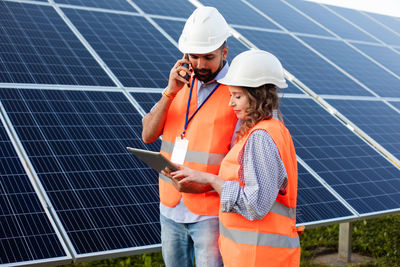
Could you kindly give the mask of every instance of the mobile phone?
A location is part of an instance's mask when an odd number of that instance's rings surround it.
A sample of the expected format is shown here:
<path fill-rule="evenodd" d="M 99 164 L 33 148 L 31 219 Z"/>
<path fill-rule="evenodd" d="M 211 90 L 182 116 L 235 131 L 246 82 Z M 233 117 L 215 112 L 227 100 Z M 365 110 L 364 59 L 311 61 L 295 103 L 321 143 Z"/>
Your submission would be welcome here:
<path fill-rule="evenodd" d="M 180 75 L 189 82 L 190 75 L 189 74 L 185 72 L 185 74 L 183 75 Z M 185 63 L 183 66 L 187 68 L 189 68 L 189 64 Z M 188 54 L 185 54 L 185 59 L 189 60 L 189 58 Z"/>

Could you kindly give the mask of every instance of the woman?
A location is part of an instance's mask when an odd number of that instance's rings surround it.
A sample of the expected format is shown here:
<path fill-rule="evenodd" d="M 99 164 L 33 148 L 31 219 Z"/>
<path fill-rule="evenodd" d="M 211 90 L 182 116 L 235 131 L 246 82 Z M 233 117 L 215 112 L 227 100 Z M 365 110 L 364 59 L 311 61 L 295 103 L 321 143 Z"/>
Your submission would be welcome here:
<path fill-rule="evenodd" d="M 250 50 L 240 54 L 234 58 L 226 76 L 217 82 L 228 85 L 231 96 L 229 105 L 233 108 L 236 115 L 241 121 L 240 128 L 237 132 L 236 142 L 222 162 L 218 176 L 207 173 L 196 171 L 180 165 L 180 170 L 171 173 L 171 177 L 180 183 L 195 182 L 211 185 L 220 195 L 220 230 L 219 245 L 223 260 L 225 266 L 300 266 L 300 246 L 295 224 L 295 212 L 297 193 L 297 163 L 293 143 L 289 132 L 282 122 L 274 116 L 279 106 L 277 87 L 286 88 L 282 65 L 276 57 L 267 52 L 259 50 Z"/>

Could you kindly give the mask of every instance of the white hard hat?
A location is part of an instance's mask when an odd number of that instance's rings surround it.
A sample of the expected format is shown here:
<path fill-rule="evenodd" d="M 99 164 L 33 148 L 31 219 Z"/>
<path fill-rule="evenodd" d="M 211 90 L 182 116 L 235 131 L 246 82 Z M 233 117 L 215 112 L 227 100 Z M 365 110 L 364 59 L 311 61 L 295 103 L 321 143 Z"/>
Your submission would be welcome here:
<path fill-rule="evenodd" d="M 196 9 L 187 20 L 178 42 L 179 50 L 183 53 L 203 54 L 212 52 L 222 45 L 230 35 L 229 28 L 226 21 L 216 8 L 212 7 L 204 6 Z"/>
<path fill-rule="evenodd" d="M 284 88 L 288 87 L 283 74 L 283 68 L 279 60 L 271 53 L 261 50 L 249 50 L 239 54 L 233 59 L 228 71 L 224 78 L 218 80 L 219 83 L 234 86 L 258 87 L 264 84 L 273 84 L 280 88 Z"/>

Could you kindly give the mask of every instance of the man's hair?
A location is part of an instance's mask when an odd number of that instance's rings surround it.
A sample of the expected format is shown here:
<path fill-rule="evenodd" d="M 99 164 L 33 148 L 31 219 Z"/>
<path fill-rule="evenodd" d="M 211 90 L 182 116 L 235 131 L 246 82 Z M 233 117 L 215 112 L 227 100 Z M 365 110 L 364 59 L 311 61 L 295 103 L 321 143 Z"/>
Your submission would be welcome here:
<path fill-rule="evenodd" d="M 247 96 L 249 100 L 249 106 L 246 111 L 247 114 L 246 119 L 242 120 L 240 128 L 237 133 L 236 141 L 246 135 L 251 128 L 261 120 L 267 120 L 273 117 L 273 111 L 279 109 L 279 103 L 278 90 L 274 84 L 265 84 L 256 88 L 248 87 L 241 87 Z"/>

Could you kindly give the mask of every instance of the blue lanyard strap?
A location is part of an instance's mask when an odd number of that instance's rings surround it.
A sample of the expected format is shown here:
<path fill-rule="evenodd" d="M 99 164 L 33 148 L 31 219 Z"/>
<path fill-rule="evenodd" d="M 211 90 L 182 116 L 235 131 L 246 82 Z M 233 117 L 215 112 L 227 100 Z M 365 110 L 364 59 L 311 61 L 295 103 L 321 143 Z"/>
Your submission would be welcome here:
<path fill-rule="evenodd" d="M 190 118 L 188 119 L 190 103 L 193 89 L 194 81 L 197 79 L 193 78 L 190 89 L 189 97 L 187 107 L 185 122 L 185 124 L 183 132 L 181 136 L 182 139 L 185 135 L 188 125 L 190 122 L 200 109 L 206 102 L 217 89 L 218 88 L 220 84 L 217 84 L 207 97 L 196 110 Z"/>

